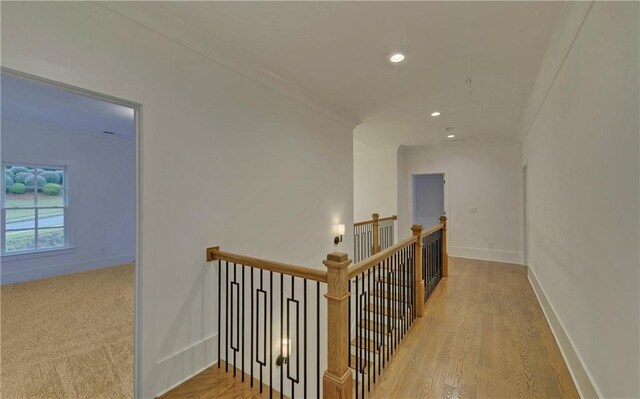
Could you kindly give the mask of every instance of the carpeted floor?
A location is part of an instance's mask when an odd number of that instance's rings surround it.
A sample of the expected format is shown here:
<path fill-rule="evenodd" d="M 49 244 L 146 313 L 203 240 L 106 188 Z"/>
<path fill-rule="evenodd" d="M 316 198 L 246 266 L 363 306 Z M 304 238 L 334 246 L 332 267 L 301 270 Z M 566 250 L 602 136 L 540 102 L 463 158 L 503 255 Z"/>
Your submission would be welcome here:
<path fill-rule="evenodd" d="M 0 368 L 1 374 L 0 397 L 5 399 L 42 398 L 133 398 L 133 337 L 134 265 L 123 265 L 42 280 L 5 286 L 0 289 L 1 331 Z"/>

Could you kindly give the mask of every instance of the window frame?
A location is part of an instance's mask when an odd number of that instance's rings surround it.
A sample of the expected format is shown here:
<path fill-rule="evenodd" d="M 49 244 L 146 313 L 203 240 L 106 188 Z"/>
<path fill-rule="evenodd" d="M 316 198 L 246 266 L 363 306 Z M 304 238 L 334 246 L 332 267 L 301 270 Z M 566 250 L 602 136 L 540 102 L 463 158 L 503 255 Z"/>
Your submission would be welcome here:
<path fill-rule="evenodd" d="M 67 165 L 36 164 L 36 163 L 2 161 L 3 176 L 1 184 L 2 190 L 2 195 L 0 203 L 2 222 L 0 228 L 0 253 L 2 257 L 9 257 L 34 255 L 70 249 L 69 226 L 69 209 L 68 186 L 68 169 Z M 20 166 L 35 169 L 36 187 L 38 174 L 37 169 L 58 169 L 63 171 L 63 207 L 38 207 L 38 192 L 34 192 L 34 207 L 6 207 L 6 191 L 4 175 L 7 166 Z M 6 251 L 6 210 L 17 210 L 15 209 L 30 210 L 34 210 L 34 228 L 19 229 L 15 231 L 34 231 L 34 249 L 9 252 Z M 38 224 L 38 209 L 61 209 L 63 213 L 63 230 L 64 240 L 63 245 L 54 247 L 38 248 L 38 231 L 51 229 L 60 227 L 51 227 L 39 229 Z"/>

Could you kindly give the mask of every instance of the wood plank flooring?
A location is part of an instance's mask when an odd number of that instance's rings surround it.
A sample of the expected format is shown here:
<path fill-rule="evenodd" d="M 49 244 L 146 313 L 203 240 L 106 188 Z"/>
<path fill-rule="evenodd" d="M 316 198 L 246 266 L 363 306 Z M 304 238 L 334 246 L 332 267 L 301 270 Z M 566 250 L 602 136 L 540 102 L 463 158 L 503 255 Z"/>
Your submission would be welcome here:
<path fill-rule="evenodd" d="M 265 399 L 270 397 L 268 384 L 263 384 L 263 394 L 260 393 L 260 384 L 258 380 L 254 378 L 254 387 L 250 388 L 250 376 L 245 373 L 245 383 L 241 379 L 241 373 L 238 369 L 236 378 L 233 377 L 232 365 L 229 366 L 229 373 L 225 372 L 225 365 L 223 360 L 219 369 L 217 364 L 206 369 L 189 380 L 159 397 L 159 399 L 252 399 Z M 274 398 L 279 398 L 279 392 L 274 391 Z"/>
<path fill-rule="evenodd" d="M 526 267 L 502 263 L 450 258 L 449 277 L 442 280 L 427 304 L 425 317 L 416 321 L 411 331 L 400 344 L 394 357 L 365 399 L 414 398 L 488 398 L 492 399 L 513 398 L 579 398 L 578 394 L 552 334 L 527 278 Z M 166 394 L 161 399 L 186 398 L 261 398 L 268 396 L 268 389 L 262 397 L 258 391 L 214 366 Z"/>
<path fill-rule="evenodd" d="M 528 281 L 526 267 L 495 262 L 450 258 L 449 277 L 442 280 L 426 306 L 424 318 L 418 320 L 399 348 L 391 363 L 373 389 L 369 397 L 378 399 L 399 398 L 578 398 L 579 396 L 540 306 Z"/>

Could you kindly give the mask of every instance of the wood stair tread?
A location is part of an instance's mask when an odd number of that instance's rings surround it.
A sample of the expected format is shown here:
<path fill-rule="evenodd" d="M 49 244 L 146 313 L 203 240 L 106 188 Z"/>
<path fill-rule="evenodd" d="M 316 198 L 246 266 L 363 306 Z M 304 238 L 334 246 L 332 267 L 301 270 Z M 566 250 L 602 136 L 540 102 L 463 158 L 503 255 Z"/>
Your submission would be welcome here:
<path fill-rule="evenodd" d="M 379 344 L 374 341 L 367 339 L 363 337 L 356 337 L 351 340 L 351 345 L 359 349 L 363 349 L 370 352 L 375 353 L 379 352 L 380 348 L 384 344 Z"/>
<path fill-rule="evenodd" d="M 378 323 L 372 320 L 364 320 L 359 323 L 359 328 L 372 331 L 373 334 L 389 335 L 393 332 L 393 328 L 389 328 L 385 325 L 381 323 Z"/>
<path fill-rule="evenodd" d="M 377 280 L 385 284 L 389 284 L 397 286 L 400 286 L 411 287 L 411 282 L 407 280 L 403 279 L 381 277 Z"/>
<path fill-rule="evenodd" d="M 410 292 L 405 295 L 401 295 L 401 293 L 396 293 L 392 292 L 390 293 L 386 290 L 372 290 L 370 295 L 375 296 L 381 298 L 390 299 L 393 301 L 403 302 L 406 303 L 411 303 L 410 300 L 412 299 L 410 296 Z M 410 301 L 408 302 L 406 301 L 408 300 Z"/>
<path fill-rule="evenodd" d="M 379 306 L 381 305 L 375 306 L 374 304 L 370 304 L 367 308 L 368 311 L 391 317 L 400 320 L 404 319 L 403 318 L 401 309 L 390 309 L 385 306 Z"/>

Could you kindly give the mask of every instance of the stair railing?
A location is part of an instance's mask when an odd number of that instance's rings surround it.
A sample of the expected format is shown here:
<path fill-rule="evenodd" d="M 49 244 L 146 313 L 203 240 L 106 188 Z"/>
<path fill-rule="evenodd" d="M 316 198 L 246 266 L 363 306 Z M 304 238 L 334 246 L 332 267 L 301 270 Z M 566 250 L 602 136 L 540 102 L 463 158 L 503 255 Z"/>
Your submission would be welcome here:
<path fill-rule="evenodd" d="M 354 223 L 354 261 L 358 262 L 392 246 L 394 242 L 395 221 L 397 220 L 397 215 L 380 218 L 378 213 L 374 213 L 371 220 Z"/>
<path fill-rule="evenodd" d="M 218 353 L 218 368 L 224 367 L 226 372 L 231 372 L 243 381 L 247 379 L 251 387 L 258 385 L 260 394 L 269 389 L 269 397 L 284 397 L 286 391 L 288 397 L 321 398 L 320 360 L 322 336 L 321 319 L 321 293 L 325 292 L 328 275 L 326 271 L 245 256 L 221 251 L 219 247 L 207 248 L 207 261 L 218 261 L 217 323 L 218 327 L 217 345 Z M 316 363 L 311 366 L 309 359 Z"/>
<path fill-rule="evenodd" d="M 336 326 L 341 330 L 332 332 L 336 340 L 329 341 L 331 346 L 338 344 L 341 356 L 336 366 L 334 385 L 328 397 L 325 389 L 325 397 L 336 398 L 363 398 L 381 376 L 381 372 L 389 363 L 402 340 L 410 330 L 416 318 L 424 315 L 426 292 L 430 295 L 435 287 L 437 271 L 443 276 L 447 257 L 445 241 L 446 233 L 446 218 L 442 217 L 440 223 L 424 231 L 419 224 L 412 227 L 412 236 L 370 257 L 350 266 L 340 276 L 340 284 L 333 286 L 329 279 L 328 288 L 336 298 L 342 298 L 340 312 L 347 310 L 347 324 L 339 322 L 345 318 L 343 314 L 328 310 L 329 327 Z M 345 378 L 345 362 L 353 371 L 353 380 Z M 429 276 L 431 285 L 427 286 L 424 276 Z M 438 257 L 435 253 L 436 249 L 441 251 Z M 436 247 L 435 242 L 441 244 Z"/>
<path fill-rule="evenodd" d="M 207 248 L 207 260 L 218 262 L 217 323 L 218 368 L 223 367 L 235 377 L 238 372 L 242 381 L 249 380 L 250 385 L 259 384 L 260 394 L 267 388 L 271 396 L 288 397 L 316 397 L 348 399 L 364 397 L 389 363 L 399 344 L 409 331 L 416 319 L 423 316 L 425 303 L 442 277 L 448 275 L 448 257 L 446 247 L 446 217 L 440 217 L 440 223 L 424 231 L 419 224 L 412 227 L 412 236 L 355 264 L 343 253 L 329 253 L 324 263 L 326 271 L 250 257 L 221 251 L 219 247 Z M 326 327 L 327 363 L 325 373 L 320 378 L 322 330 L 320 298 L 322 291 L 327 301 Z M 314 373 L 308 373 L 310 359 L 315 360 Z M 285 387 L 285 377 L 291 385 Z M 274 367 L 282 367 L 276 373 Z"/>

